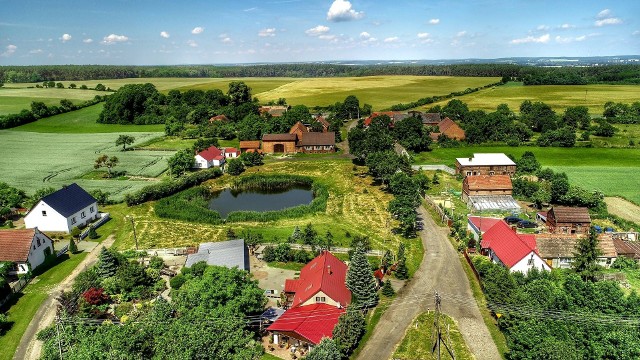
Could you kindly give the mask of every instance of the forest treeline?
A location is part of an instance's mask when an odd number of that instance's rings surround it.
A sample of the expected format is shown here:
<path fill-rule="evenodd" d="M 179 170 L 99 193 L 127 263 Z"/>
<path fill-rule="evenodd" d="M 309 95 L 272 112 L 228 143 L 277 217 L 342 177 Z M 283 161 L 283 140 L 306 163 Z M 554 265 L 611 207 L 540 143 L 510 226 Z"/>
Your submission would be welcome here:
<path fill-rule="evenodd" d="M 63 65 L 13 66 L 0 66 L 0 82 L 9 83 L 33 83 L 45 81 L 77 81 L 111 79 L 159 77 L 200 78 L 255 77 L 332 77 L 392 75 L 438 76 L 507 77 L 512 80 L 522 81 L 527 85 L 560 84 L 568 85 L 602 83 L 640 84 L 640 65 L 616 65 L 581 67 L 540 67 L 509 64 L 465 64 L 443 65 L 369 65 L 365 66 L 328 64 L 299 63 L 290 64 L 236 65 L 232 66 L 204 65 L 162 66 Z"/>

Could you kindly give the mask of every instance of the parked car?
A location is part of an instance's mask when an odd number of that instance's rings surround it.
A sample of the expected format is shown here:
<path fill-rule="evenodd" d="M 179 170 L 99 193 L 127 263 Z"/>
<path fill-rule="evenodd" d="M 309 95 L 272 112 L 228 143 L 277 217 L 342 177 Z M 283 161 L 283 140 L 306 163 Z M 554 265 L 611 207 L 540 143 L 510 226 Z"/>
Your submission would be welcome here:
<path fill-rule="evenodd" d="M 524 220 L 516 216 L 508 216 L 503 219 L 506 223 L 512 225 L 510 224 L 515 224 L 520 222 Z"/>
<path fill-rule="evenodd" d="M 517 226 L 520 228 L 536 228 L 537 226 L 538 225 L 534 222 L 527 220 L 522 220 L 517 223 Z"/>
<path fill-rule="evenodd" d="M 268 289 L 270 290 L 265 290 L 264 295 L 269 298 L 279 298 L 278 291 L 273 289 Z"/>

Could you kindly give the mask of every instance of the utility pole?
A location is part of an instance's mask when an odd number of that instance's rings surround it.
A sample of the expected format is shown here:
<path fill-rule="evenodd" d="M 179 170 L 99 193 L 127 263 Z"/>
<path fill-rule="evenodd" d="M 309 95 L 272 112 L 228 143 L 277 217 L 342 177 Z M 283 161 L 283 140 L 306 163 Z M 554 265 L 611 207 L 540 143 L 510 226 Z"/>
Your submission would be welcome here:
<path fill-rule="evenodd" d="M 441 344 L 443 345 L 453 360 L 455 360 L 455 356 L 449 344 L 448 345 L 449 340 L 444 341 L 442 337 L 442 333 L 440 316 L 441 310 L 441 298 L 437 291 L 435 294 L 435 302 L 434 325 L 434 330 L 432 334 L 432 340 L 434 343 L 432 349 L 432 354 L 437 350 L 437 359 L 441 360 Z"/>
<path fill-rule="evenodd" d="M 133 216 L 128 216 L 129 220 L 130 219 L 133 231 L 133 234 L 136 246 L 136 251 L 140 250 L 139 249 L 138 246 L 138 242 L 136 232 Z"/>

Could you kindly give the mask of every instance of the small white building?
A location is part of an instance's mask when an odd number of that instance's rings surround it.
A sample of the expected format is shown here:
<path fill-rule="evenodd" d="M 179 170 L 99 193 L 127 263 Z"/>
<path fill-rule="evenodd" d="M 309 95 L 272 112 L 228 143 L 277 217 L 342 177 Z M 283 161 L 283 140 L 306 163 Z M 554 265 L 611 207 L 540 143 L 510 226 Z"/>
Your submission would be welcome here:
<path fill-rule="evenodd" d="M 223 151 L 214 146 L 212 146 L 207 149 L 200 152 L 195 155 L 195 159 L 194 168 L 203 168 L 218 167 L 222 166 L 225 162 L 225 155 Z"/>
<path fill-rule="evenodd" d="M 224 153 L 226 159 L 234 159 L 239 157 L 240 156 L 240 152 L 238 149 L 231 147 L 227 148 L 225 148 L 223 149 Z"/>
<path fill-rule="evenodd" d="M 46 258 L 54 253 L 54 249 L 52 240 L 36 228 L 34 229 L 6 230 L 0 230 L 0 261 L 14 262 L 16 266 L 10 271 L 10 274 L 23 274 L 36 268 L 44 262 Z"/>
<path fill-rule="evenodd" d="M 99 217 L 97 202 L 95 198 L 75 183 L 74 183 L 44 197 L 35 204 L 25 216 L 25 224 L 26 228 L 37 228 L 42 231 L 55 232 L 63 232 L 70 233 L 74 227 L 82 228 L 84 227 Z"/>

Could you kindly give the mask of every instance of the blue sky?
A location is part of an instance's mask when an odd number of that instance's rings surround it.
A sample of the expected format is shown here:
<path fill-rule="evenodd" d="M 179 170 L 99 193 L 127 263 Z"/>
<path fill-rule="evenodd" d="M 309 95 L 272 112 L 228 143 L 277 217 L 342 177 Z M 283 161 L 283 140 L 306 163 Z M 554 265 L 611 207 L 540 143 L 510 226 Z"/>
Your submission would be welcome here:
<path fill-rule="evenodd" d="M 640 0 L 601 1 L 583 0 L 481 0 L 477 1 L 383 0 L 218 0 L 214 1 L 162 0 L 0 0 L 0 65 L 61 64 L 126 64 L 139 65 L 241 63 L 343 60 L 385 60 L 483 58 L 526 56 L 592 56 L 640 54 Z"/>

